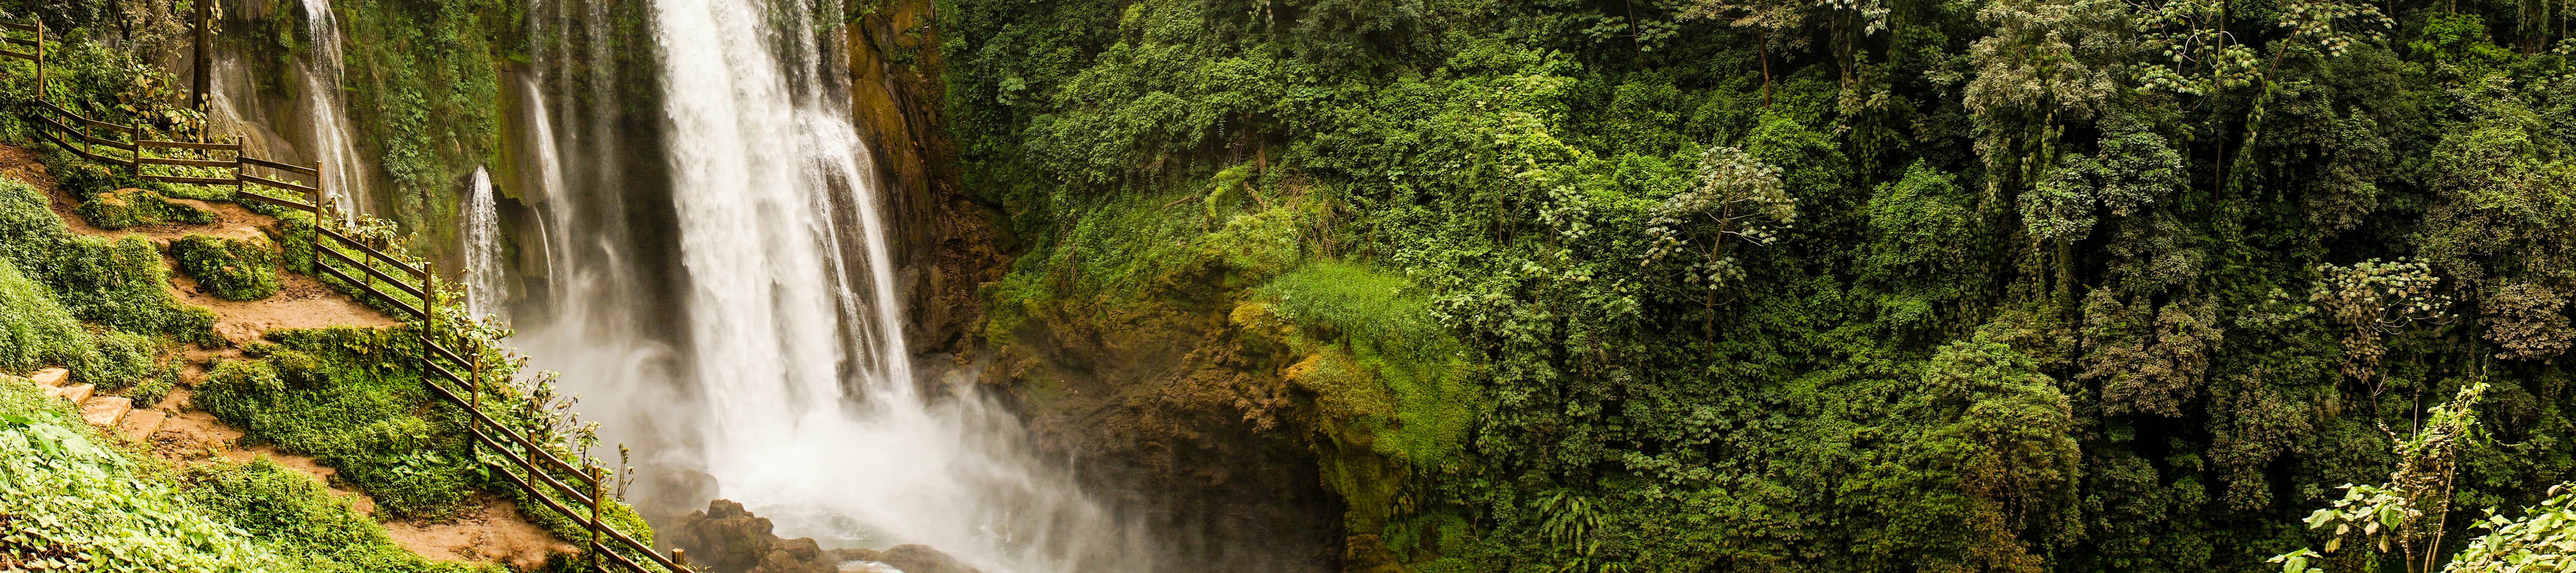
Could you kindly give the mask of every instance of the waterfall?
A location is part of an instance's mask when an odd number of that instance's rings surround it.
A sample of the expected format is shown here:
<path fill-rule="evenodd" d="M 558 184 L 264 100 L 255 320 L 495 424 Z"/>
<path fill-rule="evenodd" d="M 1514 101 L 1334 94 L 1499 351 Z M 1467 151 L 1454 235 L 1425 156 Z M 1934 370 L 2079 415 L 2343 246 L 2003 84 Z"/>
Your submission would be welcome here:
<path fill-rule="evenodd" d="M 535 251 L 534 265 L 521 269 L 529 280 L 514 320 L 534 368 L 560 373 L 562 386 L 582 396 L 584 415 L 605 422 L 601 433 L 608 443 L 634 446 L 643 469 L 632 500 L 642 506 L 673 507 L 707 501 L 686 488 L 670 487 L 668 479 L 702 465 L 683 447 L 692 442 L 696 416 L 681 365 L 685 357 L 671 333 L 683 323 L 649 286 L 660 274 L 651 239 L 669 234 L 671 223 L 631 218 L 635 203 L 669 201 L 657 190 L 636 193 L 629 184 L 632 158 L 623 157 L 614 119 L 626 102 L 617 100 L 612 22 L 602 2 L 531 1 L 528 8 L 531 65 L 518 78 L 521 118 L 513 137 L 524 144 L 516 172 L 522 200 L 537 214 L 513 235 Z"/>
<path fill-rule="evenodd" d="M 366 192 L 361 160 L 355 146 L 354 130 L 347 115 L 342 92 L 345 75 L 345 63 L 338 24 L 328 0 L 303 0 L 302 4 L 307 14 L 307 25 L 313 44 L 305 76 L 308 99 L 312 111 L 314 155 L 322 162 L 322 185 L 327 197 L 338 202 L 343 213 L 351 215 L 372 209 L 371 199 Z"/>
<path fill-rule="evenodd" d="M 868 153 L 849 121 L 838 25 L 811 21 L 812 14 L 839 14 L 838 8 L 749 0 L 652 0 L 648 9 L 665 76 L 664 107 L 682 269 L 690 282 L 684 294 L 691 370 L 701 420 L 692 439 L 719 493 L 773 519 L 783 537 L 815 536 L 830 546 L 926 543 L 991 571 L 1145 571 L 1150 553 L 1137 527 L 1117 520 L 1076 488 L 1070 477 L 1030 454 L 1015 419 L 971 387 L 968 375 L 952 375 L 930 382 L 954 390 L 935 400 L 921 392 L 902 337 L 901 312 L 880 189 Z"/>
<path fill-rule="evenodd" d="M 490 177 L 484 168 L 478 167 L 471 175 L 469 196 L 464 215 L 463 249 L 470 288 L 467 299 L 468 309 L 476 316 L 506 313 L 499 303 L 506 298 L 503 262 L 501 258 L 501 233 L 497 201 Z"/>

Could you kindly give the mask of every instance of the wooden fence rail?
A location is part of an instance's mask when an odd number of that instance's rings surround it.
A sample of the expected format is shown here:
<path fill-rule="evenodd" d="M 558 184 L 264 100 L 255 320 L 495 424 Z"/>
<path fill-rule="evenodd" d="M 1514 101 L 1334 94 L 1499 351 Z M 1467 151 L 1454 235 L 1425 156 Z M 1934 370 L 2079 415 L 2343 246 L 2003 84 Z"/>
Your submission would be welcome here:
<path fill-rule="evenodd" d="M 41 23 L 0 22 L 0 56 L 36 62 L 36 102 L 22 113 L 41 138 L 86 161 L 120 168 L 135 178 L 173 184 L 235 187 L 235 199 L 311 214 L 316 231 L 311 265 L 315 274 L 339 279 L 363 299 L 370 297 L 397 311 L 405 321 L 419 324 L 423 382 L 435 397 L 466 412 L 476 461 L 484 447 L 496 452 L 498 461 L 488 462 L 498 474 L 549 509 L 580 525 L 591 536 L 583 544 L 595 570 L 637 573 L 694 573 L 677 550 L 666 556 L 602 518 L 602 508 L 609 500 L 605 468 L 589 461 L 568 462 L 527 432 L 496 419 L 483 409 L 479 342 L 456 331 L 441 331 L 437 314 L 446 304 L 438 292 L 439 281 L 432 265 L 399 257 L 350 237 L 340 226 L 336 210 L 325 199 L 320 162 L 302 165 L 248 156 L 239 142 L 146 140 L 143 126 L 106 122 L 56 104 L 47 99 L 44 30 Z M 460 338 L 477 345 L 470 354 L 455 353 L 440 338 Z M 218 177 L 203 172 L 147 173 L 146 167 L 221 171 Z M 9 50 L 12 45 L 30 47 L 29 53 Z M 30 38 L 10 36 L 10 32 L 25 32 Z M 646 558 L 639 563 L 629 553 Z"/>

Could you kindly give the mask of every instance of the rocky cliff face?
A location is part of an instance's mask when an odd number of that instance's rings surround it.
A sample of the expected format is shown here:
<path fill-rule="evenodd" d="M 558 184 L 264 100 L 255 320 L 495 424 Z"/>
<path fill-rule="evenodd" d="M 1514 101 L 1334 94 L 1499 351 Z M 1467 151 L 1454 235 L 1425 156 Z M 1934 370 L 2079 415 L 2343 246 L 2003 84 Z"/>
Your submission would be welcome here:
<path fill-rule="evenodd" d="M 901 284 L 911 306 L 906 336 L 918 353 L 973 354 L 973 333 L 982 321 L 979 286 L 998 278 L 1008 262 L 999 215 L 960 187 L 950 141 L 945 137 L 938 32 L 935 26 L 935 7 L 928 0 L 904 0 L 867 7 L 849 33 L 853 122 L 873 152 L 903 250 L 897 254 Z"/>
<path fill-rule="evenodd" d="M 1313 453 L 1298 432 L 1251 422 L 1245 413 L 1246 396 L 1281 394 L 1282 381 L 1239 351 L 1221 310 L 1101 309 L 1107 320 L 1031 324 L 1012 343 L 995 348 L 980 336 L 986 318 L 984 286 L 1003 277 L 1017 247 L 1002 215 L 963 186 L 947 130 L 936 7 L 929 0 L 895 0 L 867 8 L 850 33 L 854 121 L 874 152 L 902 235 L 901 269 L 912 318 L 907 334 L 917 355 L 945 354 L 988 364 L 983 375 L 1028 422 L 1041 448 L 1077 462 L 1091 489 L 1155 526 L 1169 565 L 1210 570 L 1315 571 L 1340 562 L 1339 526 L 1345 509 L 1322 486 Z"/>

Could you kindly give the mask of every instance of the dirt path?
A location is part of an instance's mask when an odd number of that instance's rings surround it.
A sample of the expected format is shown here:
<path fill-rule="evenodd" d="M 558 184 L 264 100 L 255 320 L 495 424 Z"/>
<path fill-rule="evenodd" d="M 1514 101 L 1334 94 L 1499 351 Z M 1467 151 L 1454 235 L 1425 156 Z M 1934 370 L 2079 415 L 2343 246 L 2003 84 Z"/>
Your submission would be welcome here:
<path fill-rule="evenodd" d="M 164 254 L 164 264 L 173 269 L 167 291 L 187 303 L 210 308 L 219 316 L 213 330 L 234 348 L 207 348 L 191 343 L 185 350 L 187 363 L 180 386 L 159 404 L 134 409 L 118 425 L 123 436 L 148 443 L 158 457 L 184 464 L 223 460 L 244 461 L 263 456 L 319 480 L 337 495 L 351 499 L 359 513 L 374 514 L 373 499 L 332 477 L 338 472 L 309 457 L 281 452 L 271 446 L 237 447 L 243 433 L 191 405 L 192 391 L 216 360 L 240 357 L 239 346 L 259 340 L 269 330 L 349 325 L 375 327 L 399 323 L 304 275 L 280 273 L 281 289 L 277 295 L 258 301 L 227 301 L 199 290 L 195 281 L 176 271 L 176 262 Z M 412 552 L 434 560 L 501 563 L 526 571 L 542 565 L 550 552 L 572 552 L 577 549 L 523 518 L 511 502 L 478 493 L 454 520 L 432 523 L 382 519 L 394 541 Z M 79 201 L 61 189 L 34 152 L 20 147 L 0 144 L 0 175 L 25 181 L 44 191 L 55 214 L 75 233 L 102 237 L 143 236 L 166 248 L 173 241 L 193 233 L 232 238 L 264 237 L 276 220 L 232 204 L 172 199 L 216 214 L 219 220 L 209 225 L 157 225 L 111 231 L 95 227 L 75 212 Z"/>

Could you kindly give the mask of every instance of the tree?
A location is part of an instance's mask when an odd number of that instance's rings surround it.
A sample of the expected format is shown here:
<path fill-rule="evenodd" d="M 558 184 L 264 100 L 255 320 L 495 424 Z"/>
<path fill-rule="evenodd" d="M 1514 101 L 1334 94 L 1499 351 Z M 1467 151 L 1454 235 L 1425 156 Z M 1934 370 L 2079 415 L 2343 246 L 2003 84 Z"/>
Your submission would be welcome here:
<path fill-rule="evenodd" d="M 1647 234 L 1652 242 L 1642 264 L 1652 269 L 1674 258 L 1688 259 L 1677 266 L 1685 283 L 1702 291 L 1704 311 L 1710 313 L 1704 326 L 1707 336 L 1714 337 L 1714 315 L 1720 289 L 1743 278 L 1743 270 L 1731 253 L 1733 243 L 1740 241 L 1761 247 L 1775 243 L 1795 218 L 1797 201 L 1783 190 L 1779 167 L 1769 165 L 1732 146 L 1715 146 L 1704 151 L 1695 172 L 1696 184 L 1656 205 Z"/>
<path fill-rule="evenodd" d="M 2381 555 L 2393 553 L 2401 557 L 2409 573 L 2436 572 L 2463 446 L 2479 437 L 2475 408 L 2489 386 L 2481 381 L 2461 389 L 2450 403 L 2428 409 L 2425 424 L 2411 436 L 2396 440 L 2395 452 L 2402 460 L 2385 485 L 2345 485 L 2346 495 L 2303 519 L 2311 530 L 2335 527 L 2322 551 L 2302 550 L 2274 557 L 2271 561 L 2283 564 L 2284 573 L 2324 573 L 2329 569 L 2315 562 L 2322 561 L 2336 569 L 2354 571 L 2374 570 Z M 2499 546 L 2526 532 L 2518 529 L 2507 537 L 2475 541 L 2467 555 L 2481 559 L 2492 559 Z M 2338 555 L 2348 538 L 2360 542 L 2360 549 Z M 2489 522 L 2491 527 L 2502 528 L 2503 522 Z"/>
<path fill-rule="evenodd" d="M 2010 345 L 1992 339 L 1990 326 L 1971 339 L 1941 346 L 1897 407 L 1899 423 L 1906 433 L 1894 465 L 1878 468 L 1857 482 L 1897 487 L 1902 494 L 1882 497 L 1870 505 L 1887 527 L 1862 541 L 1877 548 L 1880 558 L 1913 564 L 1917 571 L 2038 571 L 2043 565 L 2040 548 L 2066 541 L 2075 532 L 2075 491 L 2080 479 L 2082 454 L 2072 437 L 2076 424 L 2071 404 L 2052 378 L 2039 372 L 2033 360 Z"/>
<path fill-rule="evenodd" d="M 2448 309 L 2451 297 L 2434 291 L 2441 279 L 2433 275 L 2428 264 L 2401 259 L 2387 264 L 2374 258 L 2348 267 L 2329 264 L 2320 265 L 2317 270 L 2322 276 L 2309 297 L 2341 331 L 2345 355 L 2342 371 L 2355 381 L 2376 382 L 2381 361 L 2386 354 L 2384 339 L 2422 321 L 2444 325 L 2451 319 Z"/>

